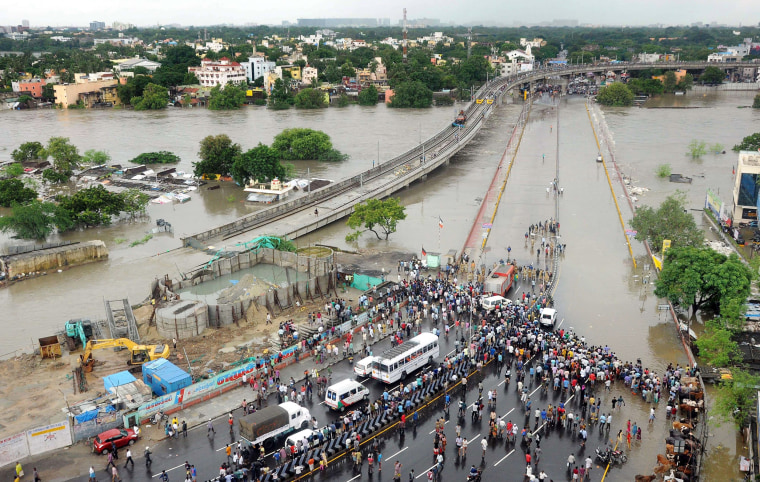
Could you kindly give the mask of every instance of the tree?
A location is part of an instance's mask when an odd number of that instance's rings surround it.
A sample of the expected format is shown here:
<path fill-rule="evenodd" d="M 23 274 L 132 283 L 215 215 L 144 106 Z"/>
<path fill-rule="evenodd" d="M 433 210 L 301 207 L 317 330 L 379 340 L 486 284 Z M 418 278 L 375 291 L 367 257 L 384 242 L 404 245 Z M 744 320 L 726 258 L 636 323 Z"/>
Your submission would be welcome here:
<path fill-rule="evenodd" d="M 731 372 L 731 379 L 721 380 L 713 408 L 720 418 L 725 421 L 732 421 L 738 430 L 748 426 L 755 408 L 757 397 L 757 392 L 760 387 L 760 376 L 754 375 L 743 369 L 733 368 Z"/>
<path fill-rule="evenodd" d="M 327 161 L 344 160 L 348 157 L 334 149 L 330 138 L 325 132 L 304 128 L 293 128 L 286 129 L 276 136 L 273 142 L 272 147 L 282 159 L 289 160 L 323 160 Z"/>
<path fill-rule="evenodd" d="M 741 144 L 735 145 L 732 149 L 733 151 L 738 152 L 743 150 L 748 151 L 756 151 L 760 150 L 760 132 L 758 132 L 743 138 Z"/>
<path fill-rule="evenodd" d="M 677 82 L 676 74 L 672 71 L 667 71 L 664 76 L 664 81 L 663 83 L 664 87 L 664 91 L 670 93 L 674 92 Z"/>
<path fill-rule="evenodd" d="M 54 84 L 46 84 L 42 89 L 42 100 L 49 102 L 53 102 L 55 99 Z"/>
<path fill-rule="evenodd" d="M 346 236 L 346 241 L 355 241 L 364 231 L 370 231 L 374 233 L 378 239 L 388 239 L 389 235 L 396 232 L 397 223 L 406 218 L 405 207 L 399 204 L 399 198 L 389 198 L 385 200 L 370 199 L 365 203 L 360 203 L 355 206 L 353 211 L 346 224 L 355 231 Z"/>
<path fill-rule="evenodd" d="M 13 204 L 26 204 L 37 197 L 37 192 L 33 189 L 26 187 L 22 181 L 18 179 L 6 179 L 4 180 L 0 180 L 0 206 L 5 207 L 9 207 Z"/>
<path fill-rule="evenodd" d="M 703 308 L 720 310 L 721 306 L 727 306 L 729 300 L 744 300 L 750 293 L 750 286 L 754 273 L 734 254 L 727 256 L 705 247 L 683 246 L 672 248 L 666 251 L 663 268 L 656 283 L 655 295 L 662 298 L 667 298 L 673 303 L 695 312 Z"/>
<path fill-rule="evenodd" d="M 419 81 L 406 81 L 398 84 L 394 89 L 393 97 L 388 105 L 395 108 L 426 108 L 432 105 L 433 94 L 431 90 L 426 87 L 425 84 Z"/>
<path fill-rule="evenodd" d="M 36 201 L 23 205 L 13 204 L 11 214 L 0 218 L 0 231 L 14 233 L 16 238 L 26 239 L 44 240 L 57 226 L 60 232 L 67 229 L 72 225 L 67 213 L 53 203 Z"/>
<path fill-rule="evenodd" d="M 152 83 L 149 83 L 144 89 L 142 97 L 134 97 L 130 100 L 132 104 L 136 110 L 157 110 L 166 108 L 169 100 L 168 93 L 166 87 Z"/>
<path fill-rule="evenodd" d="M 760 109 L 760 94 L 757 94 L 754 98 L 752 107 L 758 109 Z"/>
<path fill-rule="evenodd" d="M 84 163 L 101 165 L 105 164 L 111 160 L 111 157 L 106 151 L 100 150 L 91 149 L 84 152 L 83 159 Z"/>
<path fill-rule="evenodd" d="M 355 77 L 356 73 L 355 69 L 350 61 L 348 61 L 341 65 L 340 72 L 341 76 L 351 78 Z"/>
<path fill-rule="evenodd" d="M 168 151 L 159 151 L 155 152 L 151 152 L 143 153 L 130 160 L 129 162 L 137 164 L 167 164 L 180 162 L 180 157 Z"/>
<path fill-rule="evenodd" d="M 301 109 L 315 109 L 327 107 L 327 103 L 325 101 L 325 94 L 321 90 L 310 88 L 304 88 L 295 97 L 295 107 Z"/>
<path fill-rule="evenodd" d="M 676 90 L 681 91 L 687 91 L 692 89 L 694 80 L 692 75 L 687 73 L 682 78 L 676 85 Z"/>
<path fill-rule="evenodd" d="M 359 92 L 358 97 L 358 104 L 365 106 L 376 105 L 378 102 L 378 90 L 374 85 L 370 85 Z"/>
<path fill-rule="evenodd" d="M 213 174 L 228 175 L 236 158 L 241 154 L 242 150 L 239 144 L 233 143 L 229 137 L 225 134 L 221 134 L 216 136 L 207 136 L 201 141 L 199 155 L 201 162 L 193 163 L 195 176 L 200 177 L 204 174 Z"/>
<path fill-rule="evenodd" d="M 700 337 L 695 342 L 699 350 L 699 355 L 702 360 L 715 367 L 725 367 L 731 365 L 737 360 L 741 359 L 741 352 L 738 343 L 732 340 L 732 332 L 719 320 L 714 319 L 706 321 L 705 333 Z"/>
<path fill-rule="evenodd" d="M 596 97 L 596 101 L 600 104 L 610 106 L 614 106 L 618 107 L 625 106 L 629 106 L 633 104 L 634 96 L 633 92 L 624 84 L 617 82 L 605 86 L 600 89 Z"/>
<path fill-rule="evenodd" d="M 77 149 L 74 145 L 70 143 L 69 138 L 59 137 L 53 137 L 49 139 L 48 144 L 39 154 L 43 158 L 52 157 L 55 171 L 60 174 L 66 175 L 67 179 L 73 172 L 73 170 L 78 168 L 82 158 Z"/>
<path fill-rule="evenodd" d="M 81 226 L 85 226 L 111 225 L 111 217 L 117 215 L 124 210 L 125 206 L 124 199 L 120 194 L 110 192 L 101 185 L 91 187 L 78 191 L 70 196 L 60 196 L 58 199 L 59 207 L 67 211 L 75 225 Z"/>
<path fill-rule="evenodd" d="M 706 142 L 693 139 L 689 144 L 687 148 L 687 152 L 691 157 L 693 159 L 697 159 L 703 157 L 707 152 L 707 146 Z"/>
<path fill-rule="evenodd" d="M 27 161 L 35 160 L 40 158 L 40 154 L 43 149 L 43 145 L 39 142 L 33 141 L 29 142 L 23 143 L 11 153 L 11 158 L 15 161 L 20 163 Z"/>
<path fill-rule="evenodd" d="M 707 66 L 704 71 L 699 77 L 699 82 L 705 84 L 721 84 L 726 77 L 726 73 L 721 69 L 717 67 L 711 66 Z"/>
<path fill-rule="evenodd" d="M 144 213 L 150 200 L 150 197 L 139 189 L 135 188 L 130 188 L 118 194 L 121 196 L 123 203 L 123 211 L 133 216 L 139 213 Z"/>
<path fill-rule="evenodd" d="M 637 209 L 630 223 L 631 227 L 637 231 L 635 238 L 640 241 L 648 241 L 656 251 L 661 248 L 663 240 L 670 239 L 672 246 L 701 246 L 704 239 L 703 233 L 699 230 L 692 215 L 685 210 L 686 198 L 685 193 L 679 191 L 665 199 L 656 210 L 649 206 L 642 206 Z"/>
<path fill-rule="evenodd" d="M 22 163 L 14 162 L 3 167 L 0 171 L 0 177 L 16 178 L 20 176 L 24 173 L 24 169 Z"/>
<path fill-rule="evenodd" d="M 280 163 L 280 155 L 278 151 L 266 145 L 259 143 L 256 147 L 243 153 L 236 158 L 231 169 L 232 177 L 237 184 L 244 186 L 251 180 L 257 180 L 261 182 L 266 182 L 276 178 L 283 180 L 287 173 L 287 168 Z"/>
<path fill-rule="evenodd" d="M 276 109 L 288 109 L 294 104 L 294 96 L 286 86 L 282 79 L 277 79 L 273 86 L 271 94 L 269 97 L 269 108 Z"/>
<path fill-rule="evenodd" d="M 233 84 L 227 84 L 223 89 L 219 86 L 216 86 L 211 89 L 210 96 L 208 103 L 208 108 L 214 110 L 232 110 L 239 109 L 241 105 L 245 102 L 245 93 L 241 87 Z"/>

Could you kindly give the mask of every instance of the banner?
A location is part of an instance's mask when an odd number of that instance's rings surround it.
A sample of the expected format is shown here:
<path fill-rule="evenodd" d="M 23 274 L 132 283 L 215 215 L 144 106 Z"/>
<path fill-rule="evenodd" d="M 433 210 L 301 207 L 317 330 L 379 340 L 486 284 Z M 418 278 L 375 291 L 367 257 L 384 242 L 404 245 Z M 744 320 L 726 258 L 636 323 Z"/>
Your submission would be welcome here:
<path fill-rule="evenodd" d="M 1 439 L 0 442 L 0 467 L 16 463 L 29 455 L 29 450 L 27 444 L 25 431 Z"/>
<path fill-rule="evenodd" d="M 60 448 L 68 446 L 72 444 L 71 433 L 68 420 L 44 426 L 33 429 L 26 432 L 29 448 L 30 455 L 36 455 Z"/>

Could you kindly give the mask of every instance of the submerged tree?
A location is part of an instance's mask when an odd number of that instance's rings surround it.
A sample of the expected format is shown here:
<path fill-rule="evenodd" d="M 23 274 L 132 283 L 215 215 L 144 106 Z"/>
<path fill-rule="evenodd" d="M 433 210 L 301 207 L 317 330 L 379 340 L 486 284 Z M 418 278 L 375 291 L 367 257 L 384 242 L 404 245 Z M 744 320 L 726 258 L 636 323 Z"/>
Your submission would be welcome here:
<path fill-rule="evenodd" d="M 389 235 L 396 232 L 397 223 L 406 218 L 405 207 L 399 204 L 399 198 L 389 198 L 385 200 L 370 199 L 365 203 L 359 203 L 354 207 L 354 211 L 348 219 L 347 225 L 355 231 L 346 236 L 346 241 L 355 241 L 363 232 L 370 231 L 374 233 L 378 239 L 388 239 Z"/>

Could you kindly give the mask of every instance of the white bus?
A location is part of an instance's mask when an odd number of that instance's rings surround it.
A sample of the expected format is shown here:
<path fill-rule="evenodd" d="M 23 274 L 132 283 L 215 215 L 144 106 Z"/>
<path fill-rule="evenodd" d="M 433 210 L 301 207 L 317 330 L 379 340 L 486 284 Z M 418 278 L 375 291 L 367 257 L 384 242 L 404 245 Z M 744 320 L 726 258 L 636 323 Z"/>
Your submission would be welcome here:
<path fill-rule="evenodd" d="M 422 333 L 383 353 L 373 362 L 372 377 L 385 383 L 393 383 L 398 381 L 418 369 L 430 363 L 439 356 L 439 349 L 438 336 L 432 333 Z"/>

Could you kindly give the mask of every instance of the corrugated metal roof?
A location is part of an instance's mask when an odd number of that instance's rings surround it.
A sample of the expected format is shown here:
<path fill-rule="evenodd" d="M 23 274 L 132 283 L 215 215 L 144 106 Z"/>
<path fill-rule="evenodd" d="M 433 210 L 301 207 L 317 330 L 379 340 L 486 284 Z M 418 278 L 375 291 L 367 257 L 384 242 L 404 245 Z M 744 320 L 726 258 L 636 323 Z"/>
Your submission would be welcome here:
<path fill-rule="evenodd" d="M 143 372 L 156 375 L 164 382 L 170 383 L 188 378 L 189 374 L 166 359 L 162 358 L 143 364 Z"/>

